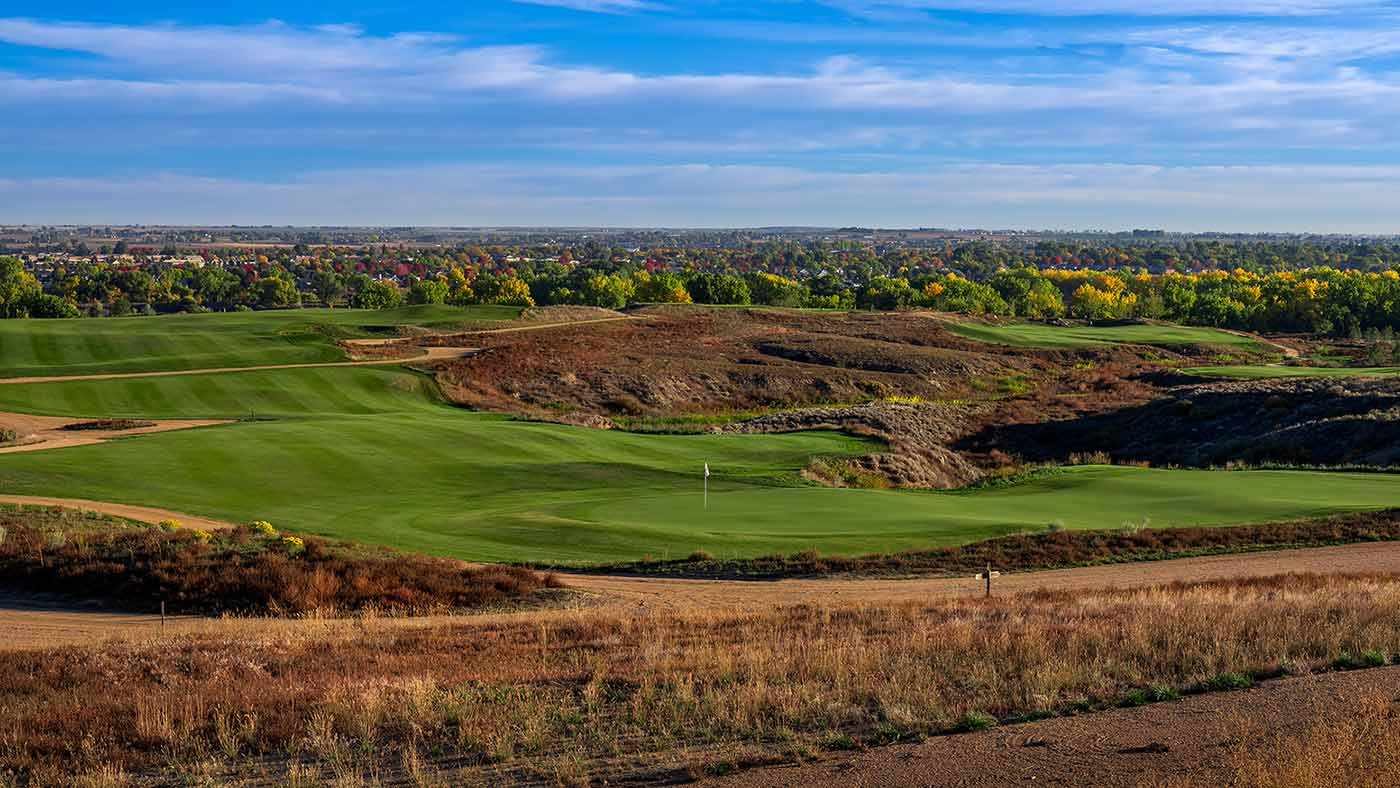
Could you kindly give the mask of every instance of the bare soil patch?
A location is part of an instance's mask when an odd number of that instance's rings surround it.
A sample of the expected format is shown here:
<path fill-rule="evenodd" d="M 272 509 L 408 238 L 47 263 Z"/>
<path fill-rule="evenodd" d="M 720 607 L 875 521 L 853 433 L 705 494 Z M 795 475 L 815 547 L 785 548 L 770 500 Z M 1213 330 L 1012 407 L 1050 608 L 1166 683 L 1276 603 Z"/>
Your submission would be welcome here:
<path fill-rule="evenodd" d="M 1316 725 L 1344 725 L 1373 698 L 1391 707 L 1390 735 L 1400 736 L 1400 667 L 1286 678 L 1242 691 L 1194 696 L 1179 701 L 1010 726 L 980 733 L 934 738 L 916 745 L 899 745 L 825 758 L 816 763 L 756 770 L 706 783 L 723 788 L 785 788 L 789 786 L 841 786 L 1001 788 L 1015 784 L 1141 788 L 1172 785 L 1189 778 L 1192 785 L 1249 785 L 1235 780 L 1241 763 L 1275 750 L 1280 740 L 1304 737 Z M 1366 776 L 1337 773 L 1333 785 L 1356 784 Z M 1269 736 L 1242 740 L 1246 734 L 1266 730 Z"/>
<path fill-rule="evenodd" d="M 38 416 L 26 414 L 0 412 L 0 428 L 12 431 L 18 436 L 14 443 L 0 447 L 0 453 L 7 453 L 43 450 L 99 443 L 113 438 L 219 425 L 229 423 L 223 420 L 195 419 L 175 419 L 151 421 L 115 420 L 86 421 L 70 417 Z"/>

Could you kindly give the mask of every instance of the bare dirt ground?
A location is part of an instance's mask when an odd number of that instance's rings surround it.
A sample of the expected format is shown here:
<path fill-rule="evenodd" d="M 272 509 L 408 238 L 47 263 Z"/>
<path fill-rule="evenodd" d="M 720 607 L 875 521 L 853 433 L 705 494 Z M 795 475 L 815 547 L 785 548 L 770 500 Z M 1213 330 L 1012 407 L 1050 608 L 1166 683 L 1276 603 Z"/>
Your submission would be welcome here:
<path fill-rule="evenodd" d="M 146 426 L 110 430 L 88 429 L 78 431 L 64 430 L 64 426 L 82 420 L 71 417 L 37 416 L 26 414 L 0 412 L 0 427 L 14 430 L 21 438 L 16 444 L 0 447 L 0 454 L 51 449 L 100 443 L 113 438 L 225 424 L 230 422 L 222 420 L 183 419 L 157 420 Z"/>
<path fill-rule="evenodd" d="M 1232 772 L 1230 761 L 1244 733 L 1263 731 L 1282 737 L 1302 736 L 1315 722 L 1342 718 L 1363 699 L 1381 692 L 1400 713 L 1400 667 L 1300 677 L 1265 683 L 1250 690 L 1197 696 L 1179 701 L 1018 725 L 974 734 L 934 738 L 920 744 L 886 747 L 798 766 L 753 770 L 731 778 L 706 781 L 718 788 L 777 788 L 789 786 L 842 786 L 1000 788 L 1009 785 L 1050 785 L 1136 788 L 1169 784 L 1171 780 L 1189 777 L 1198 785 L 1221 784 Z"/>

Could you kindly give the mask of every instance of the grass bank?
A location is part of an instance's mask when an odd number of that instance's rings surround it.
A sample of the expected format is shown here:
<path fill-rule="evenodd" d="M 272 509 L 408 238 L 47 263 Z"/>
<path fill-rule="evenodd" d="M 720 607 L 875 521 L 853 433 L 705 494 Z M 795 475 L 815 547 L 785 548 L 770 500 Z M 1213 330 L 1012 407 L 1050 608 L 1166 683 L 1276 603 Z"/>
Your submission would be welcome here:
<path fill-rule="evenodd" d="M 306 309 L 71 320 L 28 321 L 20 320 L 0 321 L 0 377 L 76 375 L 221 368 L 340 361 L 345 355 L 335 343 L 336 339 L 393 335 L 398 327 L 408 325 L 440 330 L 462 329 L 518 317 L 519 308 L 491 306 L 458 307 L 428 305 L 386 310 Z"/>

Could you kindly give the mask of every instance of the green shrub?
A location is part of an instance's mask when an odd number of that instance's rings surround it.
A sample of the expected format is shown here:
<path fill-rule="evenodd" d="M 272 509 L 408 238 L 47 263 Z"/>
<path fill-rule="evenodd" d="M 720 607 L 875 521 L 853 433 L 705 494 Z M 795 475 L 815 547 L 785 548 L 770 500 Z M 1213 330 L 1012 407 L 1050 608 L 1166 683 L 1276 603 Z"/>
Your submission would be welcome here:
<path fill-rule="evenodd" d="M 953 728 L 957 732 L 974 732 L 988 729 L 997 725 L 997 721 L 995 717 L 979 711 L 968 711 L 961 716 Z"/>
<path fill-rule="evenodd" d="M 1254 680 L 1249 675 L 1240 673 L 1222 673 L 1203 683 L 1202 688 L 1209 691 L 1225 691 L 1247 689 L 1254 685 Z"/>

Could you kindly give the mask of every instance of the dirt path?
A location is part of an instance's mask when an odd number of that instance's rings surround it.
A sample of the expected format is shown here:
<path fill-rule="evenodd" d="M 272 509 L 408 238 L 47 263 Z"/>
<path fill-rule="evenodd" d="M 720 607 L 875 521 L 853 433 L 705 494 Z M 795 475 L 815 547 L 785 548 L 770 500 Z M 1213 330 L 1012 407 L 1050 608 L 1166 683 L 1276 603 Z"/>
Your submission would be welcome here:
<path fill-rule="evenodd" d="M 218 530 L 236 527 L 232 523 L 211 518 L 203 517 L 161 508 L 79 499 L 23 495 L 0 495 L 0 504 L 31 505 L 66 508 L 100 513 L 151 524 L 155 524 L 168 519 L 178 520 L 185 527 L 206 530 Z"/>
<path fill-rule="evenodd" d="M 231 423 L 226 420 L 191 419 L 141 420 L 154 422 L 150 425 L 125 429 L 105 430 L 64 430 L 63 426 L 83 421 L 81 418 L 31 415 L 27 414 L 0 412 L 0 426 L 15 430 L 21 437 L 20 442 L 12 445 L 0 447 L 0 454 L 44 450 L 101 443 L 114 438 L 126 436 L 148 434 Z"/>
<path fill-rule="evenodd" d="M 1345 719 L 1363 699 L 1380 695 L 1400 714 L 1400 667 L 1381 669 L 1283 679 L 1243 691 L 1201 695 L 1174 702 L 1006 727 L 980 733 L 934 738 L 921 744 L 885 747 L 799 766 L 762 769 L 704 783 L 719 788 L 769 788 L 842 786 L 1000 788 L 1010 785 L 1058 785 L 1136 788 L 1164 785 L 1190 776 L 1195 785 L 1219 785 L 1231 774 L 1230 763 L 1241 735 L 1304 736 L 1315 722 Z"/>
<path fill-rule="evenodd" d="M 609 595 L 618 604 L 639 610 L 734 609 L 743 610 L 816 603 L 836 605 L 870 602 L 917 601 L 982 594 L 982 582 L 972 578 L 858 579 L 796 579 L 773 581 L 718 581 L 605 576 L 565 575 L 564 580 L 572 587 Z M 1141 587 L 1171 583 L 1261 577 L 1292 573 L 1400 572 L 1400 543 L 1365 543 L 1343 546 L 1238 554 L 1009 574 L 996 579 L 994 592 L 1005 594 L 1042 590 L 1057 591 Z"/>
<path fill-rule="evenodd" d="M 756 610 L 804 604 L 843 605 L 882 602 L 914 602 L 982 594 L 981 582 L 970 578 L 862 579 L 845 578 L 768 581 L 718 581 L 563 574 L 566 585 L 597 596 L 597 607 L 632 614 L 660 613 L 693 610 Z M 1270 576 L 1289 573 L 1338 573 L 1383 572 L 1400 573 L 1400 543 L 1367 543 L 1351 545 L 1011 574 L 997 579 L 995 593 L 1143 587 L 1175 582 Z M 8 608 L 0 596 L 0 648 L 38 648 L 49 644 L 55 626 L 62 626 L 64 642 L 101 640 L 120 631 L 150 630 L 159 624 L 159 616 L 123 616 L 79 610 L 57 610 L 52 604 L 37 610 Z M 97 501 L 36 496 L 0 495 L 0 503 L 60 506 L 109 514 L 149 523 L 175 518 L 187 526 L 209 530 L 231 527 L 231 523 L 164 509 Z"/>
<path fill-rule="evenodd" d="M 1237 330 L 1227 329 L 1221 328 L 1220 331 L 1253 340 L 1259 343 L 1272 348 L 1284 354 L 1287 359 L 1297 359 L 1301 354 L 1298 349 L 1277 342 L 1266 338 L 1260 335 Z"/>

